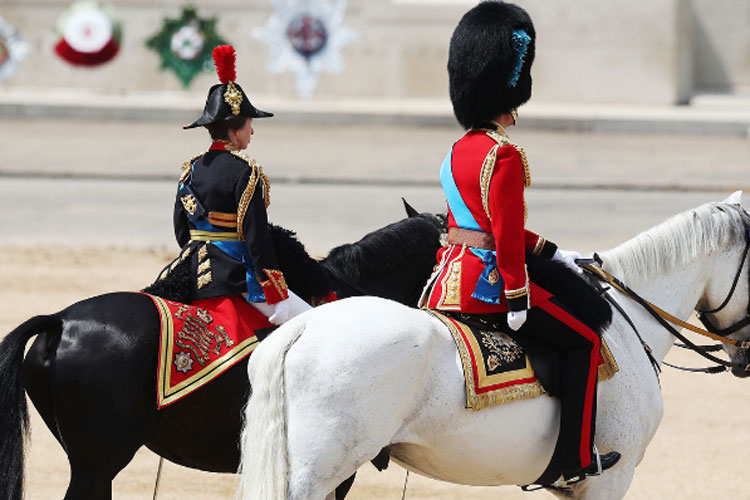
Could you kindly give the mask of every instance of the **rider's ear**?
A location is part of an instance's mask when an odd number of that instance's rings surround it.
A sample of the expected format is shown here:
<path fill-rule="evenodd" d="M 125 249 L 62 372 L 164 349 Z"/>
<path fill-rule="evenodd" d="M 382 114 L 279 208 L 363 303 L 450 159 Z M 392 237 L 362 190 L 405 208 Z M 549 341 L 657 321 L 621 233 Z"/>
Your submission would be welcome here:
<path fill-rule="evenodd" d="M 739 190 L 733 193 L 723 201 L 723 203 L 730 204 L 734 204 L 741 205 L 741 199 L 743 192 Z"/>

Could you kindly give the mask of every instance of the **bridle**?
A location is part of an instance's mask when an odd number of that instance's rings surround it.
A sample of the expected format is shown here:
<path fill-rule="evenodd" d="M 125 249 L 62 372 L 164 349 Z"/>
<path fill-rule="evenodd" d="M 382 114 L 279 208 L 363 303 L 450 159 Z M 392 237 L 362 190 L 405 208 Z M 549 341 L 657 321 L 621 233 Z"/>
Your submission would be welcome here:
<path fill-rule="evenodd" d="M 742 319 L 723 329 L 720 329 L 713 324 L 706 315 L 717 313 L 723 309 L 730 301 L 735 291 L 750 250 L 750 232 L 746 237 L 746 243 L 742 260 L 736 273 L 731 287 L 726 297 L 719 306 L 713 309 L 702 311 L 698 311 L 698 318 L 708 331 L 721 337 L 726 337 L 750 324 L 750 294 L 749 294 L 745 317 Z M 750 268 L 747 273 L 748 279 L 748 290 L 750 290 Z"/>
<path fill-rule="evenodd" d="M 705 315 L 719 312 L 729 303 L 736 289 L 744 267 L 750 253 L 750 233 L 747 233 L 745 247 L 741 261 L 728 294 L 719 306 L 713 309 L 698 312 L 700 321 L 705 325 L 705 330 L 689 323 L 682 321 L 643 298 L 616 278 L 601 268 L 602 260 L 598 255 L 594 253 L 594 260 L 579 260 L 579 265 L 589 274 L 607 283 L 640 305 L 666 329 L 683 343 L 689 349 L 721 366 L 716 368 L 696 369 L 687 369 L 691 371 L 698 371 L 712 373 L 717 373 L 723 371 L 727 368 L 739 369 L 746 372 L 750 372 L 750 364 L 732 362 L 714 356 L 708 353 L 715 350 L 713 346 L 702 346 L 696 345 L 678 331 L 672 324 L 678 325 L 683 328 L 723 343 L 733 345 L 740 349 L 750 349 L 750 340 L 741 341 L 727 338 L 727 336 L 745 327 L 750 325 L 750 294 L 744 318 L 723 329 L 718 329 Z M 642 344 L 658 376 L 658 365 L 652 355 L 650 347 L 643 341 L 635 326 L 619 305 L 608 294 L 604 296 L 623 315 L 635 332 Z M 750 291 L 750 268 L 748 274 L 748 283 Z"/>

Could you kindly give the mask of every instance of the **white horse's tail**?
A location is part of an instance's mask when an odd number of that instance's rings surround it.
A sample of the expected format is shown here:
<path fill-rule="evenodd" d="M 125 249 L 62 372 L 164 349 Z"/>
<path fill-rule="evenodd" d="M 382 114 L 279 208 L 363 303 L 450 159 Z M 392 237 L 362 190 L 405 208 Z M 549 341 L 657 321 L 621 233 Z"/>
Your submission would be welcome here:
<path fill-rule="evenodd" d="M 244 500 L 286 500 L 288 487 L 288 469 L 284 367 L 286 354 L 305 329 L 305 321 L 293 320 L 270 335 L 252 354 L 248 369 L 252 390 L 252 394 L 245 409 L 241 443 L 240 483 L 236 498 Z"/>

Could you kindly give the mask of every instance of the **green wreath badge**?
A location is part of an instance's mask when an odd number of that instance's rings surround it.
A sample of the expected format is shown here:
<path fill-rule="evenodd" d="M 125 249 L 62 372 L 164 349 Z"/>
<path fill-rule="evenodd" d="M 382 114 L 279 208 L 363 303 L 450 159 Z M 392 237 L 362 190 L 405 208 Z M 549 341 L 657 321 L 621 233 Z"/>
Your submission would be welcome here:
<path fill-rule="evenodd" d="M 173 70 L 180 80 L 184 88 L 188 87 L 194 78 L 202 71 L 213 72 L 212 49 L 217 46 L 228 43 L 216 33 L 216 18 L 199 18 L 196 9 L 191 6 L 185 6 L 182 10 L 180 17 L 176 19 L 165 18 L 161 31 L 147 41 L 146 45 L 157 52 L 161 59 L 161 69 Z"/>

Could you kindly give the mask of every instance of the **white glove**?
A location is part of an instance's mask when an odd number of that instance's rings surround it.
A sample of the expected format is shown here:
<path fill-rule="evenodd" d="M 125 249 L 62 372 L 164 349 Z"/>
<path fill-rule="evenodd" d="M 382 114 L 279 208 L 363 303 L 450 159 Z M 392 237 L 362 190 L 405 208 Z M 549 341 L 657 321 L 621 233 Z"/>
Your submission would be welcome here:
<path fill-rule="evenodd" d="M 569 251 L 557 249 L 552 257 L 552 261 L 557 261 L 562 263 L 570 269 L 579 274 L 583 274 L 583 270 L 580 267 L 575 261 L 581 258 L 581 255 L 577 252 L 573 251 Z"/>
<path fill-rule="evenodd" d="M 511 330 L 516 331 L 524 324 L 527 318 L 527 310 L 522 310 L 520 311 L 510 311 L 507 316 L 507 321 L 508 325 Z"/>
<path fill-rule="evenodd" d="M 274 311 L 272 315 L 268 317 L 269 322 L 275 325 L 280 325 L 288 320 L 290 316 L 290 307 L 289 298 L 286 299 L 274 304 L 273 303 Z"/>

